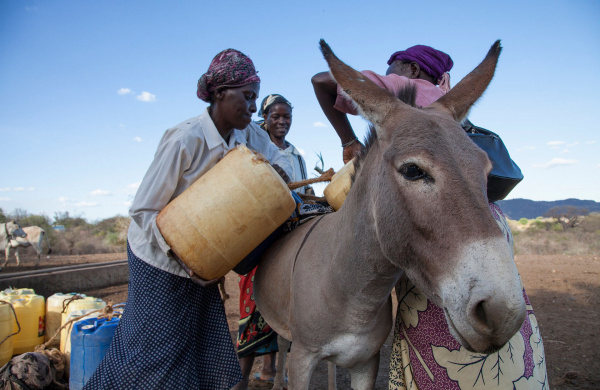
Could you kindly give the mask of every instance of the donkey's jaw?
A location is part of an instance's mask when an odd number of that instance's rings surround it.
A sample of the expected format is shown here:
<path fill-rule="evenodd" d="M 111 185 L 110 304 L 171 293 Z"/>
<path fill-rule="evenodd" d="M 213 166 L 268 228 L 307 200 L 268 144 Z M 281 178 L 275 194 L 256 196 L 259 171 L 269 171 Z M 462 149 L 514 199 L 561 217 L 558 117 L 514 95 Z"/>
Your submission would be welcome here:
<path fill-rule="evenodd" d="M 525 318 L 526 310 L 519 276 L 506 241 L 502 238 L 490 238 L 467 244 L 461 254 L 462 259 L 458 262 L 453 275 L 441 283 L 443 306 L 449 326 L 453 334 L 462 345 L 469 350 L 483 353 L 498 350 L 520 329 Z"/>

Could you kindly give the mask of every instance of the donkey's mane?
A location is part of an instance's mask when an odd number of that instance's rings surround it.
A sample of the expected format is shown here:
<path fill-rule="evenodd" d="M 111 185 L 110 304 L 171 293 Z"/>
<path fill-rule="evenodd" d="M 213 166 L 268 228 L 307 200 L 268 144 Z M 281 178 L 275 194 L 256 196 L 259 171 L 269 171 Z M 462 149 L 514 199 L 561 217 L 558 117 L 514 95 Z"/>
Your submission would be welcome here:
<path fill-rule="evenodd" d="M 369 124 L 368 130 L 364 140 L 365 150 L 362 154 L 358 156 L 354 163 L 354 173 L 351 178 L 353 184 L 358 172 L 361 166 L 363 161 L 366 157 L 369 152 L 378 139 L 376 130 L 373 124 Z M 412 83 L 409 82 L 407 85 L 398 92 L 397 97 L 400 101 L 411 106 L 412 107 L 416 107 L 416 86 Z"/>

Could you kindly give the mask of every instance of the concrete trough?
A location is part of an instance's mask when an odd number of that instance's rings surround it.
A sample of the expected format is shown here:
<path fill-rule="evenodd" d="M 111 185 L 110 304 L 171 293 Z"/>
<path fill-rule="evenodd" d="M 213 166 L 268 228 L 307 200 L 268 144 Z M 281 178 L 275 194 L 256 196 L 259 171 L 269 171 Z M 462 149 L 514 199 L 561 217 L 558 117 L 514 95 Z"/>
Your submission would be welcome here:
<path fill-rule="evenodd" d="M 0 291 L 9 287 L 24 288 L 33 288 L 37 294 L 47 297 L 59 292 L 65 293 L 86 291 L 90 290 L 103 288 L 127 283 L 129 275 L 127 260 L 121 260 L 103 263 L 95 263 L 53 268 L 0 275 Z"/>

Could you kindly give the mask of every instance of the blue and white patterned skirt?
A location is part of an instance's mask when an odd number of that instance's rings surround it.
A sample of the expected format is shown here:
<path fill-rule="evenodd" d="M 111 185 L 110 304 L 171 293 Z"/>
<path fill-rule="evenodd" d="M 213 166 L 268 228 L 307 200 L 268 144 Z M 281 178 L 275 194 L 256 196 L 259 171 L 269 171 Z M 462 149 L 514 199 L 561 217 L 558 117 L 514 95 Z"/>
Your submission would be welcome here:
<path fill-rule="evenodd" d="M 103 389 L 229 389 L 242 379 L 241 371 L 229 331 L 224 308 L 217 286 L 204 288 L 188 279 L 168 273 L 152 266 L 135 256 L 128 244 L 129 276 L 128 297 L 126 307 L 108 352 L 98 368 L 84 388 L 88 390 Z"/>

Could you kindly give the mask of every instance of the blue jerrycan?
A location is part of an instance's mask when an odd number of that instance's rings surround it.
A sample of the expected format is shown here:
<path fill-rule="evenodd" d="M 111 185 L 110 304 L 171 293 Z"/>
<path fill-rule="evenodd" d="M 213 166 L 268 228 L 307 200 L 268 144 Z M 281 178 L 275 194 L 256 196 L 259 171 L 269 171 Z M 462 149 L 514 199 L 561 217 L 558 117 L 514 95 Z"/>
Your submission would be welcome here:
<path fill-rule="evenodd" d="M 84 385 L 91 377 L 94 372 L 101 362 L 108 350 L 119 321 L 119 317 L 114 317 L 110 321 L 105 318 L 92 318 L 84 319 L 75 323 L 71 333 L 71 346 L 69 388 L 73 390 L 77 390 L 82 389 Z"/>

